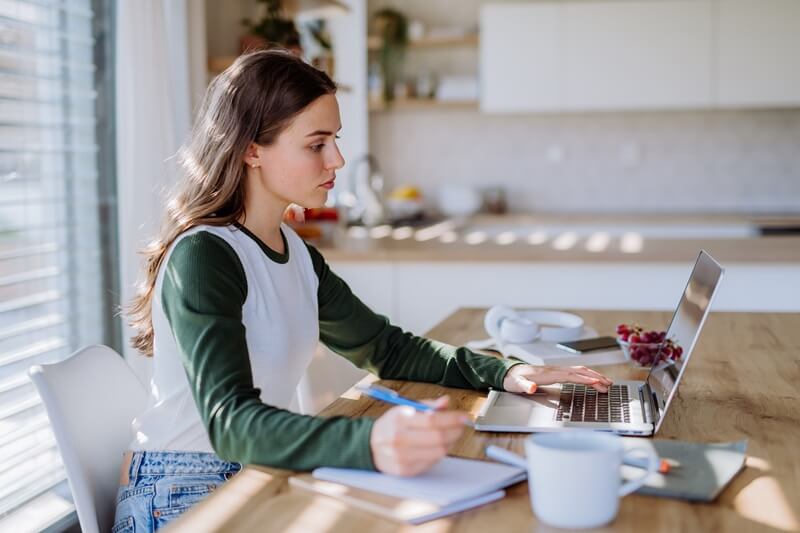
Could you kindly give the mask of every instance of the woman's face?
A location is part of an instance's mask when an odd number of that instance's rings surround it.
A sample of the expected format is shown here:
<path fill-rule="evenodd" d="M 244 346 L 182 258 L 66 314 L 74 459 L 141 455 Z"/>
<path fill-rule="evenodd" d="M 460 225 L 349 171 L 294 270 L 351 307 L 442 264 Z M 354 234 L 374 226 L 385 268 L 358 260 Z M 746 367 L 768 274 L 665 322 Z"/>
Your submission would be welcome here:
<path fill-rule="evenodd" d="M 255 154 L 249 151 L 245 162 L 251 166 L 254 161 L 257 167 L 248 169 L 248 178 L 254 178 L 260 181 L 260 190 L 270 195 L 281 204 L 295 203 L 307 208 L 320 207 L 324 205 L 334 184 L 335 173 L 345 162 L 336 144 L 337 133 L 341 128 L 338 103 L 334 95 L 323 95 L 313 102 L 295 118 L 291 124 L 279 135 L 274 143 L 268 146 L 255 145 Z"/>

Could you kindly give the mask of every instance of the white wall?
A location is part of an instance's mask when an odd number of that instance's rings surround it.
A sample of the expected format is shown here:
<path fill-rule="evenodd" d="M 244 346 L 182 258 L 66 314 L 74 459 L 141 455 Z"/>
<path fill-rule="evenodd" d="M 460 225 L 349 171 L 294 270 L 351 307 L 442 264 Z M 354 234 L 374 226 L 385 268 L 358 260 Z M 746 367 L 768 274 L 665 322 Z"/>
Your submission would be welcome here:
<path fill-rule="evenodd" d="M 554 211 L 677 211 L 800 212 L 800 109 L 788 110 L 601 113 L 490 116 L 463 110 L 411 111 L 371 114 L 369 145 L 378 158 L 390 185 L 409 183 L 420 185 L 430 199 L 440 186 L 454 182 L 479 187 L 499 184 L 507 188 L 511 209 Z M 560 152 L 561 158 L 550 156 Z"/>

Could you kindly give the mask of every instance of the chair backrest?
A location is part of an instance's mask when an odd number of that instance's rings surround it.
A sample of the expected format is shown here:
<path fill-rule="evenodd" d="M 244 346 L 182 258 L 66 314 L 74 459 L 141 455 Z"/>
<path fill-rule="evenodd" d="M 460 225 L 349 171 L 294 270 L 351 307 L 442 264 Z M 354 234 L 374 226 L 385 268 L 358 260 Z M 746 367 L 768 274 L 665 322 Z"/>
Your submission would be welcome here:
<path fill-rule="evenodd" d="M 109 531 L 113 524 L 121 458 L 131 439 L 131 420 L 147 406 L 147 392 L 123 357 L 109 347 L 96 345 L 81 349 L 65 360 L 54 364 L 38 365 L 31 367 L 29 374 L 43 401 L 63 460 L 82 531 L 86 533 Z"/>

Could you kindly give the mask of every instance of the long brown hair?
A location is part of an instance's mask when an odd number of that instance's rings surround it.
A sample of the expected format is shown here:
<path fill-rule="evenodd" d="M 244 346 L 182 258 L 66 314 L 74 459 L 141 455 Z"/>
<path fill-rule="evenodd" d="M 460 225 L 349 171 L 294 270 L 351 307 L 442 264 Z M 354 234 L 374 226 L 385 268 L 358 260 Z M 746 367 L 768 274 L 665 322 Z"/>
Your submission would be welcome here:
<path fill-rule="evenodd" d="M 142 353 L 149 356 L 153 351 L 153 330 L 151 306 L 157 275 L 168 250 L 177 237 L 191 228 L 200 225 L 229 226 L 244 214 L 244 180 L 246 173 L 243 158 L 250 143 L 269 146 L 301 111 L 322 95 L 335 93 L 336 85 L 327 75 L 284 50 L 263 50 L 240 56 L 229 68 L 213 79 L 206 92 L 189 139 L 179 152 L 183 175 L 168 199 L 164 218 L 157 236 L 143 251 L 145 261 L 136 295 L 127 310 L 130 325 L 137 331 L 131 344 Z"/>

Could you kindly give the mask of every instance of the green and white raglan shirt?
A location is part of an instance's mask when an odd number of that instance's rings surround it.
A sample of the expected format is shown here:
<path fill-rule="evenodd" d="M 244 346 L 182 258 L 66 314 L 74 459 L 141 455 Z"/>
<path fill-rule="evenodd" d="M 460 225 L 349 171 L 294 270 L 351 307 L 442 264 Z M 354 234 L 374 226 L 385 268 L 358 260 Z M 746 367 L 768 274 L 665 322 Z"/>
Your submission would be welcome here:
<path fill-rule="evenodd" d="M 282 225 L 285 254 L 274 252 L 242 225 L 196 227 L 182 234 L 172 245 L 157 276 L 152 307 L 154 334 L 154 371 L 148 408 L 134 420 L 132 450 L 174 450 L 215 452 L 225 460 L 299 470 L 328 466 L 374 469 L 369 443 L 372 418 L 312 417 L 287 411 L 299 382 L 320 341 L 359 367 L 385 378 L 438 383 L 445 386 L 480 389 L 499 388 L 511 363 L 406 333 L 363 304 L 329 268 L 317 249 L 304 243 L 290 227 Z"/>

